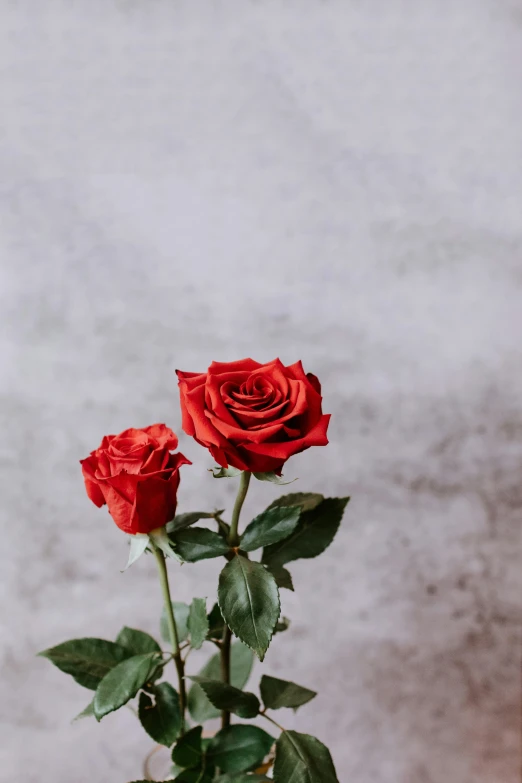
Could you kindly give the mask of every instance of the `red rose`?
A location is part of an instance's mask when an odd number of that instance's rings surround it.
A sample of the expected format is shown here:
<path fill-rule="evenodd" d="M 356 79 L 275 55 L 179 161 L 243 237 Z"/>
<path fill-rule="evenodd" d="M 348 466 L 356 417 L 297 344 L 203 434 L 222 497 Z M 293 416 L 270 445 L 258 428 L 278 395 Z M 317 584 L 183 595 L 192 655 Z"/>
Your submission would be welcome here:
<path fill-rule="evenodd" d="M 219 465 L 254 472 L 279 472 L 289 457 L 312 446 L 325 446 L 328 442 L 326 433 L 330 416 L 322 413 L 321 385 L 315 376 L 304 372 L 301 361 L 286 367 L 277 359 L 264 365 L 249 358 L 228 363 L 213 362 L 205 374 L 177 371 L 180 389 L 183 430 L 201 444 L 207 447 Z"/>
<path fill-rule="evenodd" d="M 178 444 L 178 439 L 171 429 L 162 424 L 155 424 L 143 429 L 128 429 L 118 435 L 109 435 L 104 437 L 100 446 L 81 462 L 88 497 L 99 507 L 107 503 L 109 511 L 118 527 L 128 534 L 147 533 L 166 524 L 175 515 L 177 490 L 179 485 L 179 467 L 184 464 L 192 464 L 181 453 L 171 454 Z"/>

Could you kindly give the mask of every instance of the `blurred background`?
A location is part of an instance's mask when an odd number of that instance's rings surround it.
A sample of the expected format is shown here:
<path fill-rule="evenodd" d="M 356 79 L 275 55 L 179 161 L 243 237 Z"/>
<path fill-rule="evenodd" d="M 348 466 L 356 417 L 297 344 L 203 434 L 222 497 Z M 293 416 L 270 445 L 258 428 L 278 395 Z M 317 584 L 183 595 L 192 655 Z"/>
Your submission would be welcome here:
<path fill-rule="evenodd" d="M 2 672 L 0 780 L 48 783 L 139 779 L 141 761 L 152 745 L 130 712 L 69 724 L 91 696 L 34 653 L 66 639 L 86 635 L 114 638 L 124 623 L 156 633 L 161 599 L 152 560 L 145 558 L 123 575 L 127 542 L 106 513 L 87 501 L 78 462 L 108 433 L 161 420 L 181 430 L 174 368 L 203 371 L 213 359 L 301 360 L 323 383 L 325 411 L 333 412 L 329 446 L 292 458 L 285 475 L 301 479 L 294 489 L 353 496 L 335 544 L 320 559 L 292 564 L 296 593 L 282 596 L 293 627 L 270 648 L 263 670 L 319 690 L 314 706 L 283 716 L 287 725 L 316 735 L 331 747 L 341 783 L 505 783 L 519 780 L 522 553 L 522 329 L 521 134 L 522 4 L 517 0 L 442 0 L 222 2 L 5 0 L 0 9 L 0 253 L 2 261 Z M 212 480 L 208 453 L 184 435 L 179 447 L 195 464 L 183 469 L 179 509 L 230 507 L 236 482 Z M 206 562 L 172 571 L 176 600 L 214 594 L 219 565 Z M 259 482 L 249 496 L 244 519 L 282 492 Z"/>

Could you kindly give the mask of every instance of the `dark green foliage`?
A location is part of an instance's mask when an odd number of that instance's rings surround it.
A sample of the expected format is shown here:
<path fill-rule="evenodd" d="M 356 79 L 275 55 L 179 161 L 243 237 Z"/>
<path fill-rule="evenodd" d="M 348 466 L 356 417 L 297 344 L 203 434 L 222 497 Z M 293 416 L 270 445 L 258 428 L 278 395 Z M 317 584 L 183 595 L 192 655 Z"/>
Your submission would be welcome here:
<path fill-rule="evenodd" d="M 347 503 L 350 498 L 327 498 L 312 509 L 303 513 L 295 530 L 289 537 L 264 549 L 262 561 L 271 568 L 283 566 L 288 562 L 302 558 L 313 558 L 324 552 L 333 540 L 338 529 Z"/>
<path fill-rule="evenodd" d="M 199 676 L 189 678 L 200 685 L 210 702 L 220 711 L 226 710 L 246 719 L 256 717 L 260 709 L 260 703 L 258 698 L 252 693 L 246 692 L 217 680 Z"/>
<path fill-rule="evenodd" d="M 287 589 L 294 592 L 294 587 L 292 577 L 290 573 L 287 569 L 282 566 L 277 566 L 267 565 L 268 569 L 273 576 L 275 580 L 278 587 Z"/>
<path fill-rule="evenodd" d="M 199 649 L 207 637 L 209 626 L 206 609 L 206 603 L 205 599 L 199 598 L 194 598 L 190 606 L 188 621 L 188 629 L 190 637 L 191 646 L 195 649 Z"/>
<path fill-rule="evenodd" d="M 253 725 L 235 724 L 218 732 L 211 740 L 207 749 L 207 756 L 221 771 L 232 773 L 246 771 L 261 763 L 272 747 L 274 739 L 263 730 Z"/>
<path fill-rule="evenodd" d="M 150 635 L 140 630 L 130 628 L 125 626 L 120 632 L 116 638 L 116 642 L 129 650 L 132 655 L 156 652 L 161 652 L 160 646 Z"/>
<path fill-rule="evenodd" d="M 190 611 L 190 607 L 186 603 L 180 602 L 172 602 L 173 609 L 180 643 L 186 640 L 189 636 L 188 625 L 188 620 Z M 162 614 L 160 624 L 160 631 L 162 639 L 170 644 L 170 638 L 166 615 L 166 611 L 164 607 Z"/>
<path fill-rule="evenodd" d="M 168 534 L 177 532 L 191 526 L 201 519 L 213 519 L 215 514 L 207 512 L 189 512 L 175 516 L 174 519 L 167 523 L 166 529 Z"/>
<path fill-rule="evenodd" d="M 280 613 L 279 592 L 274 578 L 263 565 L 249 560 L 237 553 L 228 563 L 220 574 L 218 592 L 218 599 L 221 612 L 232 632 L 253 650 L 262 661 L 267 650 Z"/>
<path fill-rule="evenodd" d="M 169 536 L 170 540 L 173 545 L 176 552 L 187 562 L 196 562 L 204 559 L 208 559 L 223 556 L 228 553 L 229 547 L 226 541 L 219 534 L 205 528 L 189 528 Z"/>
<path fill-rule="evenodd" d="M 201 765 L 201 761 L 203 753 L 202 742 L 202 726 L 197 726 L 188 731 L 185 735 L 178 740 L 172 752 L 172 759 L 174 763 L 180 767 L 187 768 L 199 768 Z"/>
<path fill-rule="evenodd" d="M 298 523 L 301 511 L 299 507 L 295 506 L 293 507 L 276 507 L 268 509 L 254 519 L 247 527 L 241 537 L 241 550 L 249 552 L 262 547 L 268 546 L 288 537 L 293 531 Z"/>
<path fill-rule="evenodd" d="M 260 685 L 260 689 L 263 702 L 266 708 L 275 709 L 286 707 L 295 709 L 307 703 L 317 695 L 314 691 L 298 685 L 292 682 L 283 680 L 265 675 L 263 674 Z"/>
<path fill-rule="evenodd" d="M 39 655 L 48 659 L 62 671 L 72 676 L 81 685 L 95 691 L 102 678 L 114 667 L 133 654 L 128 649 L 116 643 L 96 638 L 81 638 L 68 641 L 39 653 Z"/>
<path fill-rule="evenodd" d="M 218 603 L 215 603 L 211 611 L 208 615 L 208 620 L 209 628 L 207 638 L 221 640 L 225 626 Z"/>
<path fill-rule="evenodd" d="M 155 686 L 152 690 L 153 698 L 145 692 L 140 693 L 138 713 L 140 721 L 147 733 L 158 743 L 170 747 L 175 741 L 181 728 L 181 716 L 179 696 L 176 690 L 166 681 Z"/>
<path fill-rule="evenodd" d="M 339 783 L 329 750 L 317 739 L 309 735 L 291 731 L 283 731 L 276 743 L 276 755 L 274 767 L 274 780 L 278 783 L 288 783 L 291 779 L 293 783 Z"/>
<path fill-rule="evenodd" d="M 253 661 L 253 652 L 241 642 L 236 642 L 231 645 L 231 684 L 235 687 L 241 689 L 246 685 L 252 669 Z M 191 717 L 198 723 L 202 723 L 210 719 L 219 717 L 220 713 L 210 702 L 199 684 L 195 683 L 188 692 L 188 706 Z M 203 667 L 200 672 L 200 676 L 216 680 L 221 680 L 221 665 L 220 656 L 217 652 Z"/>
<path fill-rule="evenodd" d="M 98 685 L 94 699 L 94 713 L 98 721 L 109 713 L 118 709 L 135 696 L 138 692 L 154 675 L 160 663 L 160 657 L 154 653 L 147 653 L 129 658 L 120 663 L 108 672 Z"/>
<path fill-rule="evenodd" d="M 297 506 L 303 511 L 309 511 L 316 507 L 324 500 L 324 495 L 317 493 L 292 493 L 279 497 L 270 504 L 269 508 L 280 507 L 288 507 Z"/>

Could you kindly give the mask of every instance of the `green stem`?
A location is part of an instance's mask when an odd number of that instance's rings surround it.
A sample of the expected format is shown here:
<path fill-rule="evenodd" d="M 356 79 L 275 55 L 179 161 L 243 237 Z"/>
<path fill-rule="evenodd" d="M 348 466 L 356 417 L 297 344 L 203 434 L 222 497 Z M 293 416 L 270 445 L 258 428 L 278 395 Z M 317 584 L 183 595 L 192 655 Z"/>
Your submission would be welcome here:
<path fill-rule="evenodd" d="M 229 535 L 228 542 L 231 548 L 239 547 L 240 539 L 238 532 L 239 519 L 242 507 L 247 494 L 251 477 L 251 473 L 247 471 L 241 473 L 239 488 L 233 510 Z M 223 683 L 230 684 L 231 654 L 231 644 L 232 634 L 229 627 L 225 625 L 222 639 L 221 650 L 221 675 Z M 224 710 L 222 713 L 222 728 L 226 728 L 230 725 L 231 715 L 229 711 Z"/>
<path fill-rule="evenodd" d="M 286 730 L 282 726 L 269 716 L 265 713 L 267 712 L 263 710 L 259 714 L 278 728 L 282 731 L 284 732 Z"/>
<path fill-rule="evenodd" d="M 154 554 L 156 558 L 161 588 L 165 607 L 167 624 L 171 643 L 173 651 L 173 659 L 176 669 L 178 677 L 180 700 L 180 707 L 182 719 L 181 730 L 182 735 L 184 734 L 185 724 L 185 715 L 187 700 L 184 673 L 184 662 L 181 655 L 179 641 L 179 637 L 173 609 L 165 558 L 164 554 L 157 548 L 153 546 Z"/>
<path fill-rule="evenodd" d="M 240 514 L 248 489 L 251 477 L 252 474 L 248 471 L 244 471 L 241 475 L 239 488 L 232 515 L 229 537 L 228 538 L 228 542 L 231 547 L 235 547 L 239 546 L 240 540 L 238 533 L 238 527 Z"/>
<path fill-rule="evenodd" d="M 231 659 L 230 655 L 231 651 L 231 641 L 232 635 L 229 627 L 225 625 L 222 642 L 220 659 L 221 661 L 221 678 L 224 683 L 230 684 L 230 673 Z M 231 718 L 231 713 L 225 710 L 223 710 L 221 718 L 221 724 L 222 728 L 226 728 L 230 726 Z"/>

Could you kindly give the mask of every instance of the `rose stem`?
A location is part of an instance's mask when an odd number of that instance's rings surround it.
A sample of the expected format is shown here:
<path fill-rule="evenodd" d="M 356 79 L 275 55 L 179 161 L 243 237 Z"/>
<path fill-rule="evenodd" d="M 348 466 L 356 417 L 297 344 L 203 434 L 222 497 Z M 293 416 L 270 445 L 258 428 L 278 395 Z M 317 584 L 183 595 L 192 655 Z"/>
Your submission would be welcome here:
<path fill-rule="evenodd" d="M 247 493 L 251 477 L 251 473 L 245 470 L 241 475 L 239 488 L 232 515 L 230 530 L 228 541 L 230 547 L 238 547 L 240 540 L 238 534 L 238 526 L 240 513 Z"/>
<path fill-rule="evenodd" d="M 239 546 L 240 541 L 238 533 L 238 528 L 240 513 L 247 494 L 251 477 L 251 473 L 245 470 L 241 475 L 239 488 L 232 515 L 230 530 L 228 538 L 228 542 L 231 548 Z M 221 676 L 224 683 L 230 684 L 230 674 L 231 662 L 230 658 L 231 650 L 231 640 L 232 634 L 229 627 L 225 625 L 222 642 L 221 651 Z M 230 725 L 231 713 L 225 710 L 222 713 L 222 728 L 226 728 Z"/>
<path fill-rule="evenodd" d="M 172 604 L 165 558 L 164 553 L 154 546 L 153 550 L 156 558 L 161 588 L 165 606 L 167 624 L 171 643 L 173 651 L 173 659 L 177 671 L 179 686 L 181 721 L 181 734 L 185 734 L 186 689 L 184 675 L 184 662 L 181 656 L 179 644 L 179 638 Z"/>
<path fill-rule="evenodd" d="M 264 710 L 259 713 L 259 715 L 265 718 L 282 731 L 285 732 L 286 730 L 278 723 L 268 715 L 267 715 L 265 710 Z"/>

